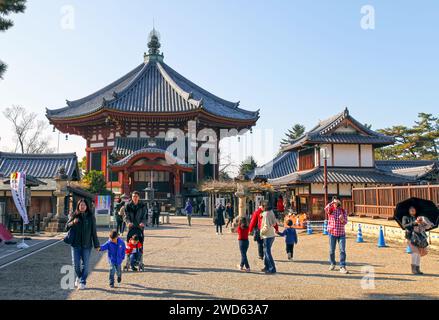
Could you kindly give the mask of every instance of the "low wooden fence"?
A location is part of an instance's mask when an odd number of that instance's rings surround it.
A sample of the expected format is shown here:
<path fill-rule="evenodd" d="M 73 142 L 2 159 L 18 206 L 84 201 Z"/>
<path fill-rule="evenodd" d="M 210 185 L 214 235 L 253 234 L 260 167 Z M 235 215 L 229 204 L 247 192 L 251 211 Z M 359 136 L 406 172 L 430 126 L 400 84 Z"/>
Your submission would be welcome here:
<path fill-rule="evenodd" d="M 433 201 L 437 205 L 439 205 L 439 185 L 424 185 L 422 186 L 399 186 L 377 187 L 354 188 L 352 192 L 353 210 L 355 215 L 364 217 L 379 218 L 392 219 L 397 204 L 409 198 L 414 197 Z"/>

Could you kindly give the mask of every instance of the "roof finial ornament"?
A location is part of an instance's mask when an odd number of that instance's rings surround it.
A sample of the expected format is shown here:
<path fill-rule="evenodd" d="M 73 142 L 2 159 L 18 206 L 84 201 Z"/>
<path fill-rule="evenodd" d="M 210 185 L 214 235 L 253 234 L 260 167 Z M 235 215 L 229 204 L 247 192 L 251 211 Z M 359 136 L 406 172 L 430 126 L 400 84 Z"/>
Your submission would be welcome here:
<path fill-rule="evenodd" d="M 160 34 L 155 29 L 155 27 L 152 28 L 154 29 L 150 32 L 149 36 L 148 49 L 149 47 L 148 53 L 151 55 L 159 55 L 160 53 L 160 46 L 161 48 L 160 39 Z"/>
<path fill-rule="evenodd" d="M 344 111 L 344 115 L 345 117 L 349 116 L 349 110 L 347 106 Z"/>

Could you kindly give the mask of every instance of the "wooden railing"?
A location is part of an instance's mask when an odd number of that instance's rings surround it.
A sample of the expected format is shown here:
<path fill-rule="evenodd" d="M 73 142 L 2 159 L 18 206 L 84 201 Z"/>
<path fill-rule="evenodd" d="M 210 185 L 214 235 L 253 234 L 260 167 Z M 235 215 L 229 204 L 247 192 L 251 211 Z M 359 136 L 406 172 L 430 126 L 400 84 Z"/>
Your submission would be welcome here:
<path fill-rule="evenodd" d="M 354 204 L 354 211 L 355 215 L 376 218 L 392 219 L 397 204 L 409 198 L 414 197 L 433 201 L 437 205 L 439 205 L 439 185 L 424 185 L 422 186 L 400 186 L 378 187 L 357 188 L 353 188 L 352 195 L 352 200 Z"/>

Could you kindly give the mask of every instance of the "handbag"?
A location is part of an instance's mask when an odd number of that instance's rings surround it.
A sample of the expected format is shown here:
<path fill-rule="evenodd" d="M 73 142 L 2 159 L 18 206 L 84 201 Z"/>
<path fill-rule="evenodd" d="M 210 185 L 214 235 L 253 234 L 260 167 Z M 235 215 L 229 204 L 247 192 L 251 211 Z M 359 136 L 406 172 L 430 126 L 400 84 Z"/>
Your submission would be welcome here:
<path fill-rule="evenodd" d="M 63 240 L 66 244 L 73 245 L 75 239 L 75 235 L 76 233 L 74 228 L 70 228 L 67 234 Z"/>
<path fill-rule="evenodd" d="M 412 235 L 411 239 L 411 243 L 415 246 L 423 249 L 428 247 L 429 245 L 427 237 L 425 233 L 413 232 Z"/>

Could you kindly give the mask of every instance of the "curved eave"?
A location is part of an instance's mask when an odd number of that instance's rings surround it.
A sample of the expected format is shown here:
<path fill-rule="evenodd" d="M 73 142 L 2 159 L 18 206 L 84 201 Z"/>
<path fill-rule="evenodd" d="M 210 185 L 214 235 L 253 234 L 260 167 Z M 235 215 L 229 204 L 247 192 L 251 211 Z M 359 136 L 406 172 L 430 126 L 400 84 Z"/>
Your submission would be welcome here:
<path fill-rule="evenodd" d="M 127 112 L 101 107 L 99 109 L 84 115 L 67 117 L 52 117 L 46 114 L 46 116 L 49 120 L 51 124 L 75 124 L 80 123 L 86 125 L 88 124 L 85 120 L 95 120 L 100 118 L 104 119 L 105 117 L 113 115 L 124 116 L 132 118 L 146 118 L 150 119 L 157 118 L 164 118 L 175 119 L 182 116 L 189 116 L 193 115 L 195 117 L 200 114 L 212 119 L 215 119 L 222 122 L 233 124 L 237 123 L 246 126 L 254 126 L 259 118 L 259 114 L 258 113 L 254 119 L 238 119 L 219 116 L 211 113 L 202 108 L 195 110 L 179 112 L 165 113 L 149 113 Z"/>

